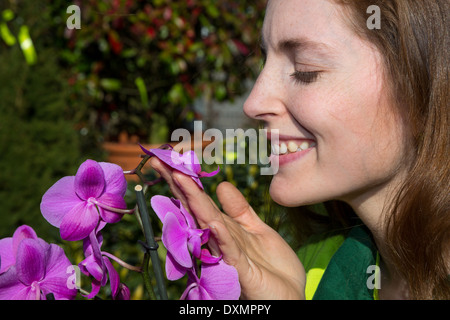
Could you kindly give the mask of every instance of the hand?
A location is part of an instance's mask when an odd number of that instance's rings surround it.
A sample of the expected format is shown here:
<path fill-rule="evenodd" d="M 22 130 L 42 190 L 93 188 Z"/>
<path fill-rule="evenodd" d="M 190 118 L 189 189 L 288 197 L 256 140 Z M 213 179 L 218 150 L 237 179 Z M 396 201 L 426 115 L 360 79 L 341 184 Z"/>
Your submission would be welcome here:
<path fill-rule="evenodd" d="M 152 158 L 150 162 L 152 167 L 167 181 L 174 196 L 178 198 L 189 212 L 195 216 L 201 228 L 210 228 L 213 235 L 211 249 L 217 255 L 220 250 L 226 263 L 235 267 L 238 273 L 241 286 L 241 299 L 304 299 L 305 273 L 303 266 L 295 253 L 279 234 L 263 222 L 249 205 L 241 193 L 231 184 L 223 181 L 217 188 L 217 195 L 225 214 L 220 211 L 212 199 L 189 177 L 167 166 L 156 158 Z"/>

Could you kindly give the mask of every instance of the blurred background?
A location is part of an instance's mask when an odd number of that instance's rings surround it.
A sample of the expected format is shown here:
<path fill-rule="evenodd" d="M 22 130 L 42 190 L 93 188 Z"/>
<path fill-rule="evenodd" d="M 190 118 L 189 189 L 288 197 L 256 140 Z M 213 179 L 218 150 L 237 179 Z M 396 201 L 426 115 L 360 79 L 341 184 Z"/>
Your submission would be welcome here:
<path fill-rule="evenodd" d="M 47 223 L 40 213 L 39 205 L 44 192 L 63 176 L 74 175 L 79 165 L 88 158 L 100 161 L 115 159 L 128 171 L 140 162 L 139 151 L 135 151 L 137 143 L 156 145 L 169 142 L 171 132 L 179 127 L 193 130 L 193 121 L 202 120 L 203 129 L 249 128 L 258 126 L 243 115 L 242 106 L 262 65 L 259 40 L 266 0 L 72 0 L 0 0 L 0 204 L 0 238 L 9 237 L 19 225 L 28 224 L 46 241 L 62 245 L 74 265 L 83 259 L 81 242 L 65 242 L 60 239 L 58 230 Z M 260 176 L 258 165 L 222 165 L 220 174 L 204 181 L 205 189 L 214 198 L 216 184 L 225 179 L 235 184 L 264 219 L 282 231 L 283 225 L 279 208 L 268 199 L 267 192 L 270 176 Z M 107 227 L 104 232 L 104 250 L 111 252 L 131 264 L 140 265 L 143 254 L 136 241 L 144 238 L 133 216 L 126 216 L 121 222 Z M 133 299 L 148 299 L 139 276 L 115 265 L 120 272 L 121 280 L 129 286 Z M 177 300 L 184 288 L 184 279 L 177 283 L 168 283 L 169 298 Z M 162 183 L 151 188 L 151 194 L 170 194 L 166 185 Z M 130 179 L 127 200 L 130 208 L 134 206 L 133 183 Z M 120 154 L 113 158 L 113 147 L 118 144 L 125 145 Z M 134 156 L 135 165 L 126 163 L 124 152 Z M 90 292 L 89 281 L 82 281 L 82 285 Z M 153 222 L 157 234 L 160 226 L 157 220 Z M 108 299 L 108 287 L 100 295 Z M 153 172 L 148 171 L 149 180 L 156 177 Z M 67 10 L 72 4 L 81 10 Z M 159 254 L 165 259 L 163 247 Z"/>

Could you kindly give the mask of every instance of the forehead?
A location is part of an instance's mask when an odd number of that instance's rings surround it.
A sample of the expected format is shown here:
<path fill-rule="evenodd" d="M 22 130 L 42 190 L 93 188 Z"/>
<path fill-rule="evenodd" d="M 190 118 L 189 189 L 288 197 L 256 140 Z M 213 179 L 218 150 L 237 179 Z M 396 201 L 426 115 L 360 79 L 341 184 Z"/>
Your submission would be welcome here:
<path fill-rule="evenodd" d="M 352 32 L 345 24 L 343 20 L 342 7 L 329 0 L 269 0 L 267 7 L 266 14 L 262 31 L 262 38 L 265 45 L 274 46 L 278 43 L 290 39 L 308 39 L 334 47 L 338 46 L 346 43 L 348 38 L 352 36 Z"/>

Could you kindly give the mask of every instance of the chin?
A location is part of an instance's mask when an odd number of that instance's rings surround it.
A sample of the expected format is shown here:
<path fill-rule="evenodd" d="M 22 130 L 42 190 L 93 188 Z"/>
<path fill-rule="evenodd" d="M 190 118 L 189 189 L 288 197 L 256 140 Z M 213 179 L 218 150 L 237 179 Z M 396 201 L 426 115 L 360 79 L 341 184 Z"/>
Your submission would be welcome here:
<path fill-rule="evenodd" d="M 270 186 L 269 193 L 273 201 L 282 206 L 287 207 L 296 207 L 308 204 L 307 201 L 305 202 L 306 199 L 301 199 L 304 197 L 299 197 L 299 193 L 294 188 L 290 188 L 285 185 L 280 187 L 277 183 L 272 181 Z"/>
<path fill-rule="evenodd" d="M 293 185 L 285 182 L 275 176 L 270 184 L 269 193 L 273 201 L 282 206 L 287 207 L 296 207 L 315 204 L 330 200 L 331 198 L 320 192 L 314 191 L 313 192 L 314 188 L 312 186 L 308 187 L 303 184 L 301 185 Z"/>

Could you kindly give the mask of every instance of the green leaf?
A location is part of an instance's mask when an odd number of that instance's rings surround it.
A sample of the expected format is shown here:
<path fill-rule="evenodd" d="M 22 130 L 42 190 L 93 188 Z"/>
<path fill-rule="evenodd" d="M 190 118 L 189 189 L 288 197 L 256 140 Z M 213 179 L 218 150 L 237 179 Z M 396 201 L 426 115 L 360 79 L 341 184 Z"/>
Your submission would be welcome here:
<path fill-rule="evenodd" d="M 142 77 L 138 77 L 137 79 L 136 77 L 135 83 L 139 91 L 141 99 L 142 104 L 144 108 L 148 110 L 149 109 L 148 96 L 147 91 L 144 80 L 143 81 Z"/>
<path fill-rule="evenodd" d="M 120 80 L 116 79 L 108 78 L 104 78 L 100 80 L 100 86 L 104 89 L 108 91 L 116 91 L 120 89 L 121 88 L 121 84 Z"/>
<path fill-rule="evenodd" d="M 13 18 L 14 20 L 14 12 L 12 10 L 8 9 L 7 9 L 2 12 L 2 16 L 3 20 L 7 22 L 12 20 Z"/>
<path fill-rule="evenodd" d="M 33 42 L 29 34 L 29 30 L 27 26 L 21 26 L 19 33 L 18 39 L 19 39 L 20 46 L 24 54 L 26 60 L 29 65 L 32 65 L 36 63 L 37 59 L 37 57 Z"/>
<path fill-rule="evenodd" d="M 174 104 L 178 104 L 179 103 L 183 100 L 184 96 L 184 90 L 182 85 L 178 83 L 177 82 L 171 89 L 168 95 L 169 101 Z"/>
<path fill-rule="evenodd" d="M 212 4 L 207 5 L 206 9 L 208 14 L 209 15 L 214 18 L 218 18 L 220 14 L 220 12 L 215 4 L 214 3 Z"/>
<path fill-rule="evenodd" d="M 16 43 L 16 39 L 11 33 L 7 25 L 4 22 L 0 24 L 0 35 L 7 45 L 10 46 L 14 45 Z"/>

